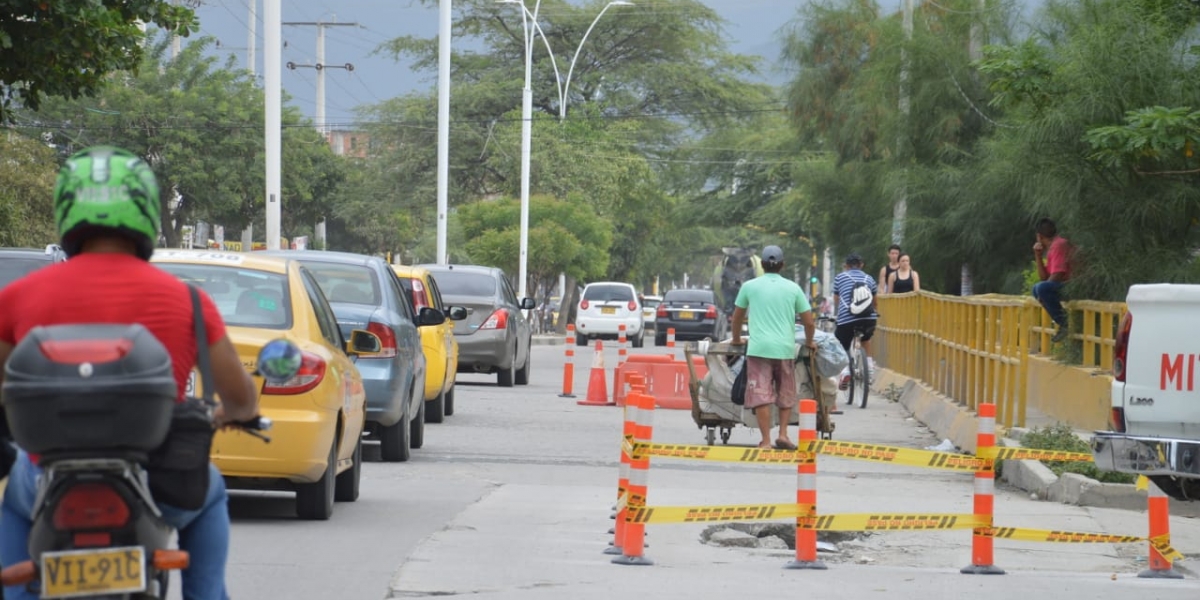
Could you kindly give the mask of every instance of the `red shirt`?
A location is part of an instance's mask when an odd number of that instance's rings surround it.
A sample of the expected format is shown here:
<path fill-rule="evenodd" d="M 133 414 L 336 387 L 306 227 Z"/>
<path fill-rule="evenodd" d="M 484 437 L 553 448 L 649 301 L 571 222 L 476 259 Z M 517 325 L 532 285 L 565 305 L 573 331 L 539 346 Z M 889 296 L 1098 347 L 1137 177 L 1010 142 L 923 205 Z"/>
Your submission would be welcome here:
<path fill-rule="evenodd" d="M 34 327 L 67 324 L 142 324 L 165 346 L 172 359 L 173 371 L 181 401 L 197 354 L 191 297 L 186 285 L 174 276 L 135 256 L 120 254 L 89 254 L 85 253 L 29 274 L 0 290 L 0 340 L 15 345 Z M 201 290 L 200 299 L 210 345 L 225 337 L 225 325 L 211 298 Z"/>
<path fill-rule="evenodd" d="M 1046 256 L 1046 269 L 1049 274 L 1061 273 L 1065 274 L 1068 281 L 1070 277 L 1071 246 L 1068 240 L 1060 236 L 1056 236 L 1054 240 L 1051 244 Z"/>

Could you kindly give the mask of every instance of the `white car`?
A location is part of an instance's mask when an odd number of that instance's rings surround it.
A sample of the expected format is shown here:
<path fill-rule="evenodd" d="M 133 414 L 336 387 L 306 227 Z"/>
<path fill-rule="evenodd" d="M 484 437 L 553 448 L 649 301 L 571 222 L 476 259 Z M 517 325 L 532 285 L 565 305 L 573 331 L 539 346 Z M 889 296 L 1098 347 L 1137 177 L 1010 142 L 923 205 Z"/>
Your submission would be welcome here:
<path fill-rule="evenodd" d="M 603 339 L 616 340 L 619 336 L 619 325 L 625 325 L 627 338 L 635 348 L 643 348 L 645 327 L 641 304 L 636 289 L 631 284 L 620 282 L 597 282 L 588 284 L 585 288 L 578 306 L 575 325 L 577 346 L 587 346 L 589 339 Z"/>
<path fill-rule="evenodd" d="M 642 309 L 644 328 L 655 328 L 656 311 L 659 304 L 661 304 L 663 297 L 651 295 L 642 297 Z"/>

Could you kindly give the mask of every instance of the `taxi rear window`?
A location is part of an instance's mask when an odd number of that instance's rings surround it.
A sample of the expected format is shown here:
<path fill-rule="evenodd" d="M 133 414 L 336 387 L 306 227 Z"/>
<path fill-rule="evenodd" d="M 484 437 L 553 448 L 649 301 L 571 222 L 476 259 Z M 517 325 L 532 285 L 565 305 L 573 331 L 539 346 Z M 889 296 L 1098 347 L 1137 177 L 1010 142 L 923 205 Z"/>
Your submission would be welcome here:
<path fill-rule="evenodd" d="M 369 266 L 308 260 L 301 260 L 303 264 L 313 275 L 329 303 L 344 303 L 371 306 L 381 306 L 383 302 L 379 284 L 375 273 Z"/>
<path fill-rule="evenodd" d="M 292 322 L 290 296 L 288 292 L 288 279 L 286 275 L 251 269 L 225 266 L 184 264 L 180 263 L 155 263 L 159 267 L 184 281 L 203 290 L 211 297 L 227 326 L 273 329 L 289 329 Z"/>

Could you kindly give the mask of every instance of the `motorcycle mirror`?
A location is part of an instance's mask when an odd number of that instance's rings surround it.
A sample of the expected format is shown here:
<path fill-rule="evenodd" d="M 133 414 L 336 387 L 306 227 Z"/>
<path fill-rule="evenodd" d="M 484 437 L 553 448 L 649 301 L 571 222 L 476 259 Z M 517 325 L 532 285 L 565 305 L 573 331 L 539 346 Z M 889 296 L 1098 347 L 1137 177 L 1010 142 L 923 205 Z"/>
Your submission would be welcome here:
<path fill-rule="evenodd" d="M 291 341 L 284 339 L 276 339 L 269 342 L 260 349 L 256 363 L 258 372 L 270 383 L 283 383 L 295 377 L 301 367 L 302 357 L 299 347 Z"/>

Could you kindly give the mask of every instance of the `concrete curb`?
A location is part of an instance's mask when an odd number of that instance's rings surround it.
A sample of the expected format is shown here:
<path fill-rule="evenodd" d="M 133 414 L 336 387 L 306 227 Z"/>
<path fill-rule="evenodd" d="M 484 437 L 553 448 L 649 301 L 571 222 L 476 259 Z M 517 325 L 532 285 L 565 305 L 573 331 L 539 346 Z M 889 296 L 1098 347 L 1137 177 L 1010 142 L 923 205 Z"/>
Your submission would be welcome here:
<path fill-rule="evenodd" d="M 1067 473 L 1059 477 L 1038 460 L 1010 460 L 1003 462 L 1000 468 L 1000 479 L 1041 499 L 1082 506 L 1145 511 L 1147 506 L 1146 492 L 1136 490 L 1133 484 L 1104 483 L 1078 474 Z M 916 380 L 883 368 L 878 368 L 874 382 L 877 392 L 886 395 L 891 390 L 900 388 L 899 401 L 921 422 L 940 437 L 948 439 L 965 452 L 973 453 L 975 448 L 977 420 L 974 412 Z M 1187 516 L 1200 516 L 1200 504 L 1171 500 L 1170 511 L 1172 515 Z M 997 442 L 1004 446 L 1020 446 L 1020 441 L 1002 436 Z M 1017 435 L 1025 431 L 1013 430 Z"/>
<path fill-rule="evenodd" d="M 548 345 L 552 346 L 563 345 L 565 344 L 565 335 L 562 336 L 558 335 L 537 334 L 532 336 L 531 341 L 532 345 Z"/>

